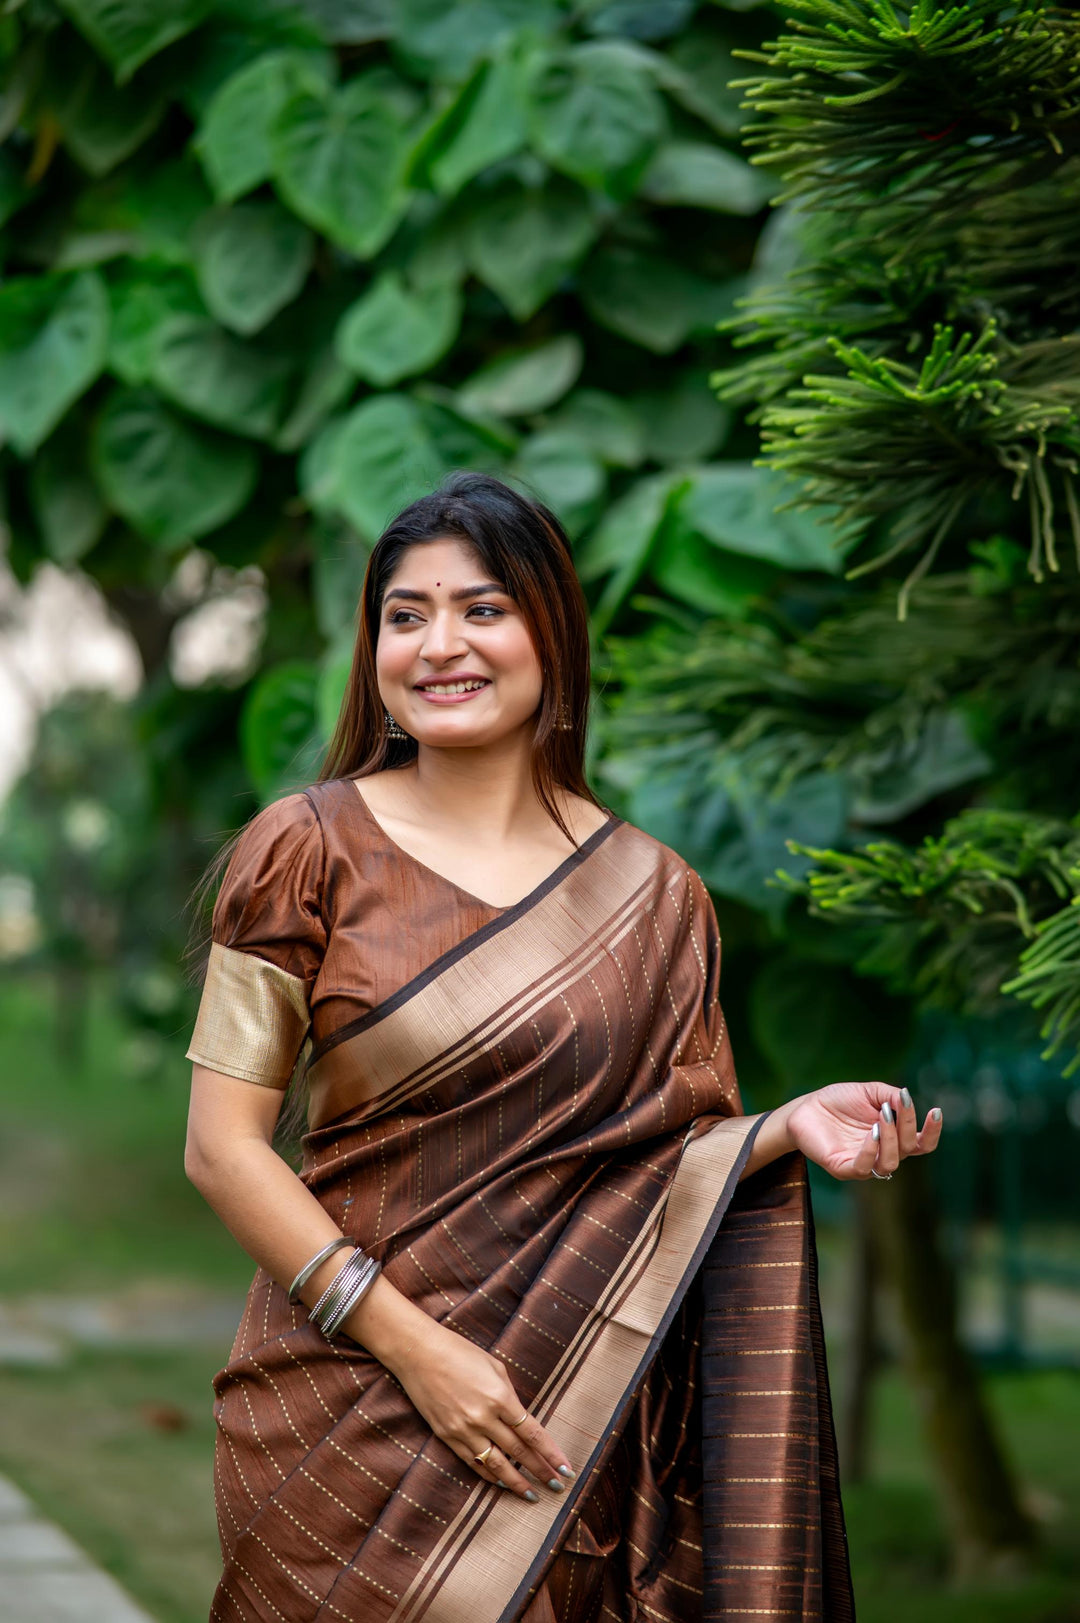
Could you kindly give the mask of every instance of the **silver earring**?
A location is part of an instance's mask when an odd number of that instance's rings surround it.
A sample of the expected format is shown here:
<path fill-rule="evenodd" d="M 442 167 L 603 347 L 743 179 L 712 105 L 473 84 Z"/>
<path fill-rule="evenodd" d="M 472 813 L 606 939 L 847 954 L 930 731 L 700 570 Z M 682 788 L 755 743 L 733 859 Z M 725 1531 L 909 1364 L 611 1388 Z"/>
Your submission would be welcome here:
<path fill-rule="evenodd" d="M 409 736 L 401 727 L 395 718 L 388 711 L 384 711 L 384 724 L 387 740 L 394 742 L 405 741 Z"/>

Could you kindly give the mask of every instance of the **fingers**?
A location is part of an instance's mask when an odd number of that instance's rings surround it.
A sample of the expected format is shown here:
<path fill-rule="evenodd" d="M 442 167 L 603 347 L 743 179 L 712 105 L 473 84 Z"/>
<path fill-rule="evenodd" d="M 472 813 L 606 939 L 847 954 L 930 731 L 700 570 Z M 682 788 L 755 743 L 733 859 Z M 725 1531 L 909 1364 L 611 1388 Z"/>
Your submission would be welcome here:
<path fill-rule="evenodd" d="M 909 1090 L 905 1087 L 900 1088 L 899 1099 L 894 1105 L 898 1140 L 901 1157 L 916 1153 L 918 1148 L 918 1134 L 916 1114 Z"/>
<path fill-rule="evenodd" d="M 538 1421 L 530 1415 L 516 1427 L 502 1420 L 493 1429 L 493 1435 L 501 1451 L 519 1467 L 528 1471 L 536 1480 L 555 1493 L 562 1492 L 575 1475 L 563 1451 L 557 1447 Z"/>
<path fill-rule="evenodd" d="M 922 1129 L 917 1138 L 917 1147 L 914 1153 L 923 1154 L 931 1153 L 937 1146 L 941 1136 L 943 1121 L 943 1116 L 940 1107 L 934 1107 L 928 1113 Z"/>
<path fill-rule="evenodd" d="M 488 1453 L 485 1442 L 469 1461 L 478 1474 L 488 1481 L 507 1488 L 518 1496 L 532 1503 L 538 1502 L 539 1496 L 526 1479 L 497 1445 L 493 1445 Z"/>
<path fill-rule="evenodd" d="M 877 1154 L 874 1169 L 881 1176 L 887 1176 L 895 1172 L 900 1160 L 900 1144 L 897 1121 L 892 1107 L 887 1100 L 880 1106 L 879 1121 L 875 1124 L 879 1130 Z"/>
<path fill-rule="evenodd" d="M 850 1170 L 843 1175 L 856 1179 L 868 1179 L 877 1159 L 880 1135 L 880 1122 L 875 1122 L 874 1127 L 866 1134 L 862 1145 L 850 1163 Z"/>

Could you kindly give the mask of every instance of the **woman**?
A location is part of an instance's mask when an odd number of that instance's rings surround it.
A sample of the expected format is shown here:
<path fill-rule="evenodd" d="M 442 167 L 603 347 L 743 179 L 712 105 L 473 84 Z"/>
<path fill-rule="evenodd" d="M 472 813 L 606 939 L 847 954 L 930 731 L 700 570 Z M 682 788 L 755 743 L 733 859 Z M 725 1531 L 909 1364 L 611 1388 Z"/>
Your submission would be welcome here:
<path fill-rule="evenodd" d="M 211 1617 L 363 1623 L 582 1623 L 783 1617 L 835 1621 L 853 1616 L 817 1300 L 806 1157 L 842 1178 L 889 1177 L 902 1157 L 936 1147 L 940 1111 L 919 1132 L 907 1092 L 876 1081 L 822 1088 L 760 1117 L 743 1116 L 718 992 L 720 935 L 704 884 L 676 854 L 599 806 L 581 770 L 589 680 L 586 614 L 565 535 L 553 515 L 488 476 L 461 473 L 399 515 L 376 545 L 366 574 L 352 674 L 322 779 L 260 811 L 237 842 L 213 914 L 213 946 L 194 1039 L 187 1173 L 258 1265 L 229 1363 L 216 1377 L 216 1496 L 225 1565 Z M 299 1176 L 271 1148 L 282 1099 L 303 1044 L 307 1127 Z"/>

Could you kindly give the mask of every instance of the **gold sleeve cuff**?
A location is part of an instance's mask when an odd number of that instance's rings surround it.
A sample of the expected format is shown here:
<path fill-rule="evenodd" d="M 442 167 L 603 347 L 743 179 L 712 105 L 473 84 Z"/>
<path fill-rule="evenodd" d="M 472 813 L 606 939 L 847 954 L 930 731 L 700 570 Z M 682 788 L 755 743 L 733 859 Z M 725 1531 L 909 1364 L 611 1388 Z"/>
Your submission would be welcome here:
<path fill-rule="evenodd" d="M 288 1084 L 311 1019 L 303 980 L 256 956 L 214 943 L 211 948 L 206 977 L 192 1040 L 186 1058 L 211 1069 L 266 1086 L 284 1089 Z"/>

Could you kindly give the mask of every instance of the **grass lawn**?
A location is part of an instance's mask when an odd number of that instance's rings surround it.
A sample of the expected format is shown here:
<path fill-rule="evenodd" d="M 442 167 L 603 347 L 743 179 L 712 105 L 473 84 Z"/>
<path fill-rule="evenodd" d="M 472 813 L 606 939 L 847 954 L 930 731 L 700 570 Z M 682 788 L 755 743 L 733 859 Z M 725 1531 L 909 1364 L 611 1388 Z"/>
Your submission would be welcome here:
<path fill-rule="evenodd" d="M 169 1282 L 243 1294 L 253 1267 L 183 1176 L 182 1151 L 189 1067 L 182 1057 L 186 1030 L 149 1059 L 98 991 L 92 1006 L 86 1061 L 77 1071 L 60 1063 L 53 1045 L 48 987 L 8 980 L 0 992 L 0 1298 L 36 1291 L 110 1292 L 141 1282 Z M 5 1472 L 130 1590 L 160 1623 L 205 1623 L 219 1565 L 211 1486 L 213 1431 L 211 1377 L 227 1355 L 227 1345 L 154 1350 L 85 1350 L 58 1368 L 0 1368 L 0 1472 Z M 877 1383 L 871 1479 L 844 1494 L 862 1623 L 1080 1623 L 1080 1376 L 1058 1372 L 992 1376 L 988 1386 L 1022 1486 L 1043 1516 L 1044 1552 L 1036 1577 L 956 1591 L 945 1583 L 945 1544 L 911 1401 L 899 1374 L 890 1371 Z M 822 1231 L 826 1269 L 842 1268 L 843 1235 Z M 163 1409 L 173 1412 L 176 1429 L 162 1429 Z"/>

